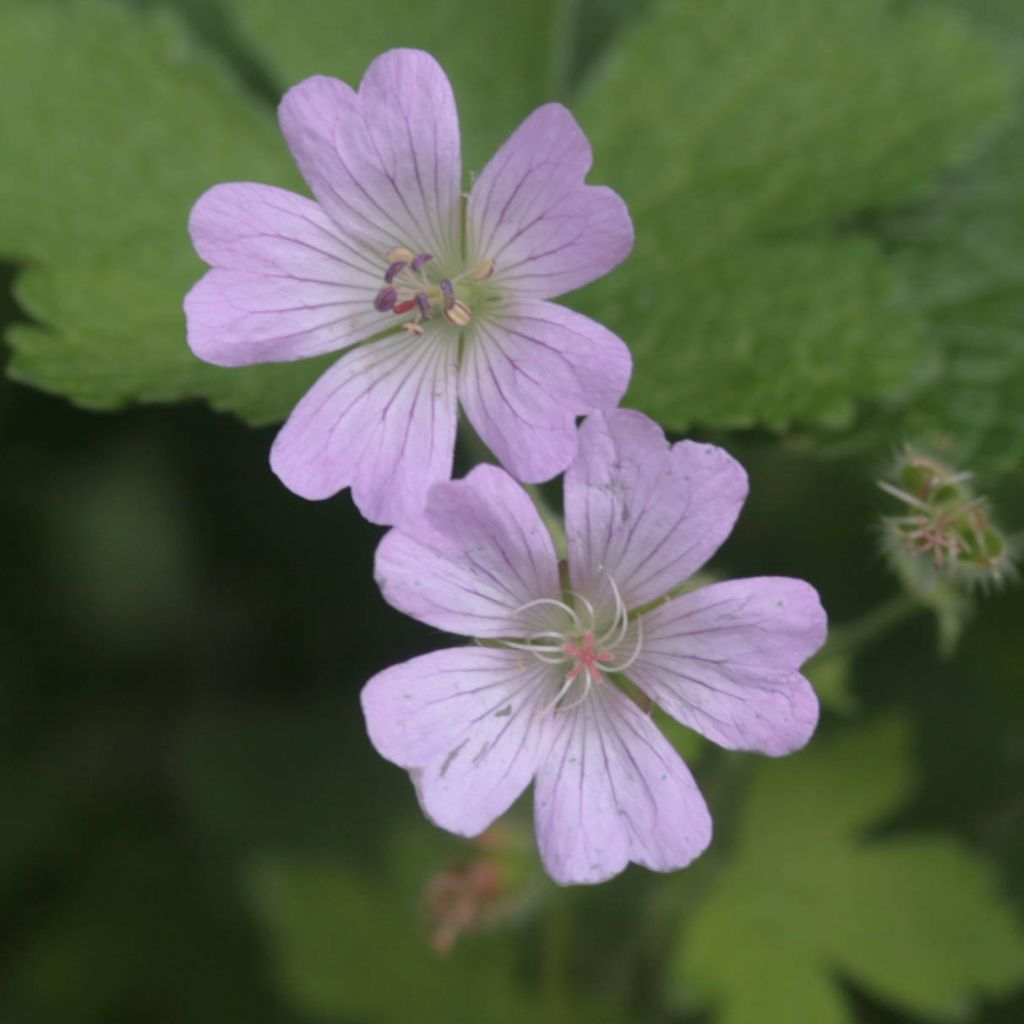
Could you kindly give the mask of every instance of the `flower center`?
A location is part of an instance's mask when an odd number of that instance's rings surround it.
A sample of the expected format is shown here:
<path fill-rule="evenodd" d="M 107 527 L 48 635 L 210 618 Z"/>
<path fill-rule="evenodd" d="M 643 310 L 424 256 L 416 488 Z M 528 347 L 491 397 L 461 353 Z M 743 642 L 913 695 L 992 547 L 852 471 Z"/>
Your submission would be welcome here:
<path fill-rule="evenodd" d="M 590 672 L 596 683 L 601 681 L 599 663 L 606 663 L 614 660 L 614 653 L 610 651 L 599 651 L 594 649 L 594 637 L 593 632 L 588 630 L 579 645 L 568 643 L 562 645 L 563 651 L 576 661 L 565 677 L 571 681 L 584 672 Z"/>
<path fill-rule="evenodd" d="M 513 650 L 531 653 L 537 660 L 557 668 L 559 683 L 550 705 L 562 711 L 574 707 L 586 699 L 592 688 L 605 682 L 606 675 L 623 671 L 635 662 L 641 651 L 642 629 L 640 621 L 631 622 L 620 593 L 613 579 L 608 577 L 613 599 L 612 607 L 599 612 L 587 598 L 571 592 L 567 595 L 571 602 L 545 598 L 528 602 L 516 611 L 522 615 L 542 613 L 550 626 L 529 632 L 520 640 L 504 640 L 502 645 Z M 624 655 L 620 649 L 632 631 L 635 637 Z"/>
<path fill-rule="evenodd" d="M 428 252 L 415 253 L 408 248 L 396 247 L 387 252 L 388 265 L 384 274 L 384 285 L 374 298 L 374 307 L 379 312 L 390 311 L 399 316 L 411 315 L 401 326 L 412 334 L 423 334 L 423 321 L 431 320 L 437 311 L 455 327 L 465 327 L 473 319 L 470 308 L 456 290 L 462 281 L 470 280 L 479 282 L 487 279 L 494 271 L 494 260 L 484 260 L 475 268 L 452 278 L 437 278 L 430 273 L 429 266 L 434 257 Z"/>

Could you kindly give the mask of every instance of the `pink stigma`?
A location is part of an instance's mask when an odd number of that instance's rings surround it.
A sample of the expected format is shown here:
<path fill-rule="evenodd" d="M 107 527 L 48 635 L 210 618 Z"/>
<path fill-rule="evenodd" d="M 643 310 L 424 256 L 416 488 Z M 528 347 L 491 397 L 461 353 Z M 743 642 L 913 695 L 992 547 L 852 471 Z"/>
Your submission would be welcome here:
<path fill-rule="evenodd" d="M 592 631 L 588 631 L 584 636 L 581 645 L 563 644 L 563 651 L 575 659 L 576 663 L 566 676 L 567 681 L 573 680 L 585 671 L 589 671 L 595 682 L 601 679 L 599 663 L 612 661 L 614 656 L 611 652 L 595 652 L 593 648 L 594 638 Z"/>

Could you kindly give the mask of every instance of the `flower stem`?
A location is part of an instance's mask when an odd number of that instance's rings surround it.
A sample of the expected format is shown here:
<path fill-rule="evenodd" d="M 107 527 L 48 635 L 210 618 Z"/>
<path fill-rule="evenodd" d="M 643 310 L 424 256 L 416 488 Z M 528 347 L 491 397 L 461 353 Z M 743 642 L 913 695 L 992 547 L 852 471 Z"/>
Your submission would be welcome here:
<path fill-rule="evenodd" d="M 564 1024 L 568 1019 L 568 973 L 571 930 L 570 895 L 564 890 L 556 890 L 552 897 L 544 919 L 543 932 L 542 993 L 547 1024 Z"/>
<path fill-rule="evenodd" d="M 840 654 L 853 655 L 872 645 L 917 612 L 926 609 L 917 596 L 907 591 L 900 591 L 853 622 L 833 628 L 826 647 L 830 654 Z"/>

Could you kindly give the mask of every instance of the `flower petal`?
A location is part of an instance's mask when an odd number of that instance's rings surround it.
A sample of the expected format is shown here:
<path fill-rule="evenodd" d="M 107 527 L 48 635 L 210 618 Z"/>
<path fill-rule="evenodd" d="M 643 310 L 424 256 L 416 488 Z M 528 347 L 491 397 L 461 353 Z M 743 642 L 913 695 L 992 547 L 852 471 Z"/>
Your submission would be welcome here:
<path fill-rule="evenodd" d="M 413 772 L 419 797 L 426 815 L 439 826 L 461 835 L 475 836 L 506 811 L 530 783 L 550 732 L 551 669 L 530 658 L 503 649 L 467 647 L 433 652 L 388 669 L 371 678 L 362 691 L 362 702 L 371 741 L 381 756 Z"/>
<path fill-rule="evenodd" d="M 454 448 L 457 409 L 454 347 L 445 335 L 429 332 L 417 338 L 404 333 L 356 349 L 327 370 L 298 404 L 276 438 L 271 453 L 271 467 L 293 492 L 309 499 L 324 499 L 351 485 L 355 502 L 367 520 L 387 525 L 421 510 L 432 483 L 450 478 Z"/>
<path fill-rule="evenodd" d="M 686 866 L 707 847 L 712 833 L 708 809 L 686 765 L 649 718 L 630 699 L 609 684 L 599 684 L 577 708 L 556 713 L 549 752 L 538 770 L 535 795 L 535 818 L 539 846 L 546 869 L 559 884 L 598 883 L 618 873 L 631 861 L 662 872 Z"/>
<path fill-rule="evenodd" d="M 457 110 L 449 81 L 438 63 L 425 51 L 396 49 L 386 52 L 371 62 L 356 93 L 342 81 L 319 75 L 299 83 L 286 94 L 278 111 L 282 130 L 301 171 L 315 196 L 338 225 L 372 251 L 383 262 L 387 249 L 398 245 L 433 253 L 441 263 L 453 263 L 459 256 L 461 201 L 461 160 Z"/>
<path fill-rule="evenodd" d="M 376 266 L 349 244 L 315 202 L 281 189 L 250 183 L 230 183 L 212 187 L 194 205 L 188 225 L 197 253 L 214 267 L 191 290 L 185 300 L 189 344 L 198 357 L 218 365 L 233 366 L 301 358 L 339 349 L 393 326 L 393 319 L 374 310 L 373 300 L 381 284 Z"/>
<path fill-rule="evenodd" d="M 674 599 L 643 615 L 641 654 L 627 672 L 631 680 L 676 719 L 724 747 L 780 756 L 802 747 L 812 735 L 818 719 L 818 701 L 811 686 L 798 671 L 801 664 L 823 645 L 827 618 L 814 588 L 799 579 L 762 577 L 715 584 Z"/>
<path fill-rule="evenodd" d="M 634 609 L 663 596 L 699 569 L 730 533 L 748 492 L 745 470 L 721 448 L 683 440 L 670 448 L 660 427 L 644 415 L 625 409 L 590 416 L 580 430 L 579 454 L 565 474 L 565 504 L 570 570 L 574 589 L 592 597 L 606 592 L 608 575 L 615 580 L 627 608 Z"/>
<path fill-rule="evenodd" d="M 494 280 L 510 293 L 541 298 L 555 297 L 605 275 L 629 254 L 634 240 L 633 227 L 624 201 L 609 188 L 584 185 L 583 181 L 592 164 L 592 150 L 584 134 L 566 107 L 553 103 L 536 109 L 501 147 L 474 184 L 467 206 L 467 246 L 470 267 L 490 258 L 495 264 Z"/>
<path fill-rule="evenodd" d="M 459 382 L 460 398 L 473 427 L 511 474 L 524 482 L 543 482 L 563 471 L 577 453 L 576 417 L 595 410 L 615 408 L 625 391 L 632 368 L 628 349 L 617 336 L 588 318 L 563 307 L 539 300 L 521 300 L 505 303 L 470 326 L 466 338 Z"/>
<path fill-rule="evenodd" d="M 479 465 L 462 480 L 435 485 L 431 491 L 424 514 L 393 529 L 382 539 L 376 554 L 375 577 L 389 604 L 421 621 L 452 633 L 483 638 L 522 636 L 526 619 L 519 609 L 537 599 L 559 599 L 560 591 L 557 560 L 552 540 L 529 496 L 503 471 L 493 466 Z"/>

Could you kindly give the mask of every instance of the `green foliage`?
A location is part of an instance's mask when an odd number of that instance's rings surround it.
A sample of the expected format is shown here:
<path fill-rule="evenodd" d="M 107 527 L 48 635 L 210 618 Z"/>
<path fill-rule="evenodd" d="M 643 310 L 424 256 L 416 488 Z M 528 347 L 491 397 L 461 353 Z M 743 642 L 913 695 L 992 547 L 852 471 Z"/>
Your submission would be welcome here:
<path fill-rule="evenodd" d="M 61 864 L 66 891 L 56 907 L 48 907 L 26 942 L 22 941 L 12 962 L 17 969 L 5 980 L 4 1005 L 14 1019 L 26 1021 L 73 1021 L 77 1024 L 104 1024 L 114 1019 L 173 1021 L 177 1024 L 194 1024 L 241 1019 L 259 1024 L 281 1021 L 273 1012 L 269 988 L 256 976 L 252 942 L 244 919 L 224 888 L 171 836 L 148 833 L 138 819 L 125 815 L 122 821 L 100 820 L 107 833 L 101 837 L 77 834 L 74 865 Z"/>
<path fill-rule="evenodd" d="M 368 751 L 362 751 L 365 763 L 357 762 L 338 740 L 338 725 L 333 715 L 276 716 L 244 719 L 222 718 L 203 721 L 182 749 L 183 778 L 189 806 L 200 832 L 232 855 L 244 857 L 255 851 L 322 857 L 352 850 L 360 831 L 364 837 L 374 827 L 365 817 L 359 800 L 366 788 L 360 773 L 375 766 Z M 345 814 L 330 809 L 348 808 Z"/>
<path fill-rule="evenodd" d="M 631 400 L 675 430 L 694 422 L 730 426 L 760 423 L 780 427 L 792 420 L 829 426 L 850 420 L 854 400 L 905 391 L 924 355 L 918 318 L 901 305 L 898 276 L 877 246 L 855 228 L 859 214 L 919 196 L 938 171 L 966 157 L 1008 105 L 1012 78 L 996 47 L 947 9 L 893 7 L 878 0 L 848 3 L 813 0 L 731 0 L 716 4 L 665 3 L 611 53 L 584 93 L 581 110 L 598 158 L 597 176 L 623 191 L 637 223 L 637 252 L 622 270 L 587 295 L 586 308 L 614 326 L 633 345 L 636 367 Z"/>
<path fill-rule="evenodd" d="M 346 1019 L 373 1022 L 450 1019 L 455 1007 L 464 1018 L 482 1024 L 517 1024 L 534 1016 L 537 1011 L 516 983 L 514 955 L 506 935 L 487 936 L 459 947 L 451 959 L 442 960 L 430 951 L 416 895 L 403 890 L 393 877 L 386 885 L 339 862 L 319 863 L 281 859 L 258 862 L 250 873 L 250 889 L 256 911 L 268 931 L 283 988 L 299 1008 L 319 1019 Z"/>
<path fill-rule="evenodd" d="M 786 1024 L 804 1020 L 822 1024 L 851 1024 L 854 1018 L 841 995 L 837 978 L 846 977 L 909 1012 L 942 1020 L 962 1018 L 978 997 L 1004 994 L 1024 980 L 1024 933 L 1001 899 L 988 862 L 952 838 L 903 834 L 869 841 L 863 834 L 893 814 L 908 797 L 912 783 L 906 733 L 899 723 L 889 722 L 851 732 L 830 744 L 818 742 L 800 755 L 760 766 L 742 812 L 734 854 L 708 899 L 690 920 L 675 953 L 671 995 L 677 1003 L 713 1003 L 723 1024 Z"/>
<path fill-rule="evenodd" d="M 169 13 L 142 18 L 109 3 L 29 3 L 16 0 L 0 8 L 0 57 L 7 91 L 0 118 L 5 157 L 0 164 L 0 255 L 31 264 L 17 284 L 18 297 L 39 326 L 13 326 L 7 336 L 15 351 L 10 367 L 11 376 L 94 408 L 111 409 L 132 400 L 169 401 L 201 396 L 256 423 L 281 418 L 318 372 L 312 363 L 224 371 L 199 362 L 185 346 L 181 299 L 204 269 L 192 252 L 186 229 L 189 207 L 206 187 L 223 180 L 259 180 L 293 186 L 297 175 L 268 111 L 261 110 L 185 33 Z"/>
<path fill-rule="evenodd" d="M 908 437 L 968 468 L 991 476 L 1019 469 L 1024 455 L 1024 246 L 1024 122 L 1018 121 L 933 205 L 889 228 L 914 301 L 928 318 L 937 356 L 937 369 L 907 410 L 903 426 Z"/>
<path fill-rule="evenodd" d="M 474 0 L 433 0 L 411 3 L 406 0 L 291 0 L 226 0 L 237 33 L 268 64 L 277 81 L 286 86 L 312 74 L 329 74 L 356 85 L 371 60 L 383 51 L 401 46 L 428 50 L 440 61 L 453 83 L 463 129 L 465 170 L 479 172 L 493 152 L 532 108 L 553 97 L 552 70 L 558 24 L 555 16 L 558 5 L 548 0 L 524 0 L 487 7 Z"/>

